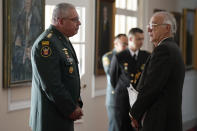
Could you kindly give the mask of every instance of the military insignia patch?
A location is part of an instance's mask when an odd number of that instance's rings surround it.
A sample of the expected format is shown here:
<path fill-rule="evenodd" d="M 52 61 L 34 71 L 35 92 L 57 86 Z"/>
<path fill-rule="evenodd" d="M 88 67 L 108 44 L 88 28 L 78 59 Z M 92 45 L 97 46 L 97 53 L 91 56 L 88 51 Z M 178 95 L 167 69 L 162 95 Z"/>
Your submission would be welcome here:
<path fill-rule="evenodd" d="M 138 80 L 141 74 L 141 72 L 138 72 L 135 76 L 135 80 Z"/>
<path fill-rule="evenodd" d="M 110 62 L 109 58 L 105 57 L 103 59 L 103 64 L 104 66 L 108 66 L 110 63 Z"/>
<path fill-rule="evenodd" d="M 144 70 L 145 64 L 142 64 L 140 68 L 142 70 Z"/>
<path fill-rule="evenodd" d="M 72 66 L 70 67 L 69 68 L 69 73 L 72 74 L 74 70 Z"/>
<path fill-rule="evenodd" d="M 124 63 L 124 70 L 127 71 L 128 71 L 128 63 Z"/>
<path fill-rule="evenodd" d="M 45 46 L 41 48 L 41 55 L 44 57 L 49 57 L 50 56 L 52 52 L 50 47 L 49 46 Z"/>
<path fill-rule="evenodd" d="M 70 64 L 71 63 L 73 62 L 73 58 L 67 58 L 67 60 Z"/>
<path fill-rule="evenodd" d="M 49 41 L 42 41 L 42 46 L 49 46 Z"/>
<path fill-rule="evenodd" d="M 52 37 L 52 33 L 49 33 L 47 36 L 47 38 L 51 38 Z"/>

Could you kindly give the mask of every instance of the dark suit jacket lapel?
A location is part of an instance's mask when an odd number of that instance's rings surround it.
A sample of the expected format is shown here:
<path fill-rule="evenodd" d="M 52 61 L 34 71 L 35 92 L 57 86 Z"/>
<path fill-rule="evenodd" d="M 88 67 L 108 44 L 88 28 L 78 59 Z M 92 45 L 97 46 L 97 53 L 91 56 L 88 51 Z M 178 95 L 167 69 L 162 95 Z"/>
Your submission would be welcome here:
<path fill-rule="evenodd" d="M 149 64 L 151 58 L 151 54 L 147 59 L 146 64 L 145 62 L 145 66 L 139 81 L 138 85 L 141 85 L 142 81 L 143 82 L 145 81 L 143 79 L 148 76 L 146 76 L 147 70 L 147 68 Z M 141 89 L 137 86 L 136 89 L 139 90 Z"/>
<path fill-rule="evenodd" d="M 142 60 L 142 56 L 143 58 L 142 53 L 139 49 L 139 52 L 137 58 L 137 65 L 136 63 L 137 67 L 138 67 L 142 66 L 140 64 L 141 61 L 139 60 Z"/>
<path fill-rule="evenodd" d="M 173 38 L 171 37 L 168 38 L 162 41 L 160 45 L 164 44 L 166 41 L 173 41 Z"/>
<path fill-rule="evenodd" d="M 126 51 L 126 56 L 128 61 L 127 61 L 129 65 L 133 65 L 133 63 L 135 63 L 134 59 L 133 59 L 129 50 L 128 48 Z"/>

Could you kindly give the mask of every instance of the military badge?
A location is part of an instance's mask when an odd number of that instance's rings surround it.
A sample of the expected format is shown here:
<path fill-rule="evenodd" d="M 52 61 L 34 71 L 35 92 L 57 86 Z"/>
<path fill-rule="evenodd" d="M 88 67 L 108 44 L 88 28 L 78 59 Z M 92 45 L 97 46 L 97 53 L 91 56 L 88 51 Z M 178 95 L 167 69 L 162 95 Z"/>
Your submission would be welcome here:
<path fill-rule="evenodd" d="M 143 72 L 145 65 L 145 64 L 142 64 L 140 68 Z"/>
<path fill-rule="evenodd" d="M 44 57 L 49 57 L 50 56 L 52 52 L 50 47 L 49 46 L 45 46 L 41 48 L 41 55 Z"/>
<path fill-rule="evenodd" d="M 73 58 L 67 58 L 67 60 L 70 64 L 71 63 L 73 62 Z"/>
<path fill-rule="evenodd" d="M 49 33 L 47 36 L 47 38 L 51 38 L 52 37 L 52 33 Z"/>
<path fill-rule="evenodd" d="M 132 72 L 131 77 L 134 77 L 134 74 Z"/>
<path fill-rule="evenodd" d="M 124 70 L 127 71 L 128 71 L 128 63 L 124 63 Z"/>
<path fill-rule="evenodd" d="M 49 41 L 42 41 L 42 46 L 49 46 Z"/>
<path fill-rule="evenodd" d="M 103 64 L 104 66 L 108 66 L 110 63 L 110 62 L 109 58 L 105 57 L 103 59 Z"/>
<path fill-rule="evenodd" d="M 138 72 L 135 76 L 135 80 L 138 80 L 141 74 L 141 72 Z"/>
<path fill-rule="evenodd" d="M 72 66 L 70 67 L 69 68 L 69 73 L 72 74 L 74 70 Z"/>
<path fill-rule="evenodd" d="M 68 55 L 68 49 L 66 48 L 61 49 L 63 50 L 66 55 Z"/>

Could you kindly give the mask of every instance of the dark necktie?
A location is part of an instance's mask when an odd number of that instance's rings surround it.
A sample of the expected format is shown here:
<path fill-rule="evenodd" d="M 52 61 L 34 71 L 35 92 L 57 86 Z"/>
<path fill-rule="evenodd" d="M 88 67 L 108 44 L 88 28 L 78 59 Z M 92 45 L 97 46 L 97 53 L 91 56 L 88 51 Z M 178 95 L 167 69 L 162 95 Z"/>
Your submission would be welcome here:
<path fill-rule="evenodd" d="M 135 60 L 137 60 L 137 57 L 135 53 L 133 56 L 134 61 Z"/>

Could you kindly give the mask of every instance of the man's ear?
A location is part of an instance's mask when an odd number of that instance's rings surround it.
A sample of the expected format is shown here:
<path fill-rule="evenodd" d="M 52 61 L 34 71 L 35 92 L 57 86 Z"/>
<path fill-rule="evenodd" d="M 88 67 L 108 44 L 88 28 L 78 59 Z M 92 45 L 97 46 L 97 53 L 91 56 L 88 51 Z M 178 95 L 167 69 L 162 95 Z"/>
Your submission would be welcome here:
<path fill-rule="evenodd" d="M 167 24 L 166 29 L 170 32 L 172 27 L 169 25 L 168 26 Z"/>
<path fill-rule="evenodd" d="M 61 25 L 63 24 L 63 19 L 59 18 L 58 20 L 58 24 Z"/>
<path fill-rule="evenodd" d="M 133 41 L 133 37 L 131 35 L 129 38 L 129 41 Z"/>

